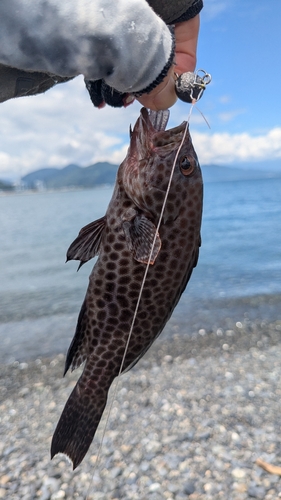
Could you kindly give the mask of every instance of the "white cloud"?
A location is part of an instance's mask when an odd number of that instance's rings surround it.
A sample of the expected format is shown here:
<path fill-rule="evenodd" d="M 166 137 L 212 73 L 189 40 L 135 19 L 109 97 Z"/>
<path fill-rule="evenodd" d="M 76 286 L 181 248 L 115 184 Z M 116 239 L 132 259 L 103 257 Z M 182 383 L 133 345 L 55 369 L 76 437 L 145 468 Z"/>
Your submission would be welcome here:
<path fill-rule="evenodd" d="M 111 162 L 116 164 L 120 164 L 124 159 L 127 153 L 128 145 L 129 145 L 129 141 L 119 149 L 114 151 L 111 156 L 110 159 Z M 109 161 L 108 156 L 107 158 L 103 158 L 103 160 L 105 160 Z"/>
<path fill-rule="evenodd" d="M 82 78 L 77 78 L 71 82 L 57 87 L 40 96 L 12 100 L 0 105 L 0 178 L 16 179 L 31 171 L 48 166 L 62 167 L 74 162 L 82 166 L 105 160 L 119 164 L 125 157 L 129 140 L 129 124 L 134 124 L 139 113 L 140 106 L 136 103 L 126 109 L 113 109 L 109 107 L 99 110 L 94 108 L 89 98 Z M 191 119 L 191 131 L 195 146 L 201 163 L 224 163 L 239 161 L 273 159 L 281 156 L 281 128 L 274 128 L 259 135 L 220 133 L 209 132 L 201 115 L 194 110 Z M 175 126 L 188 118 L 188 108 L 179 102 L 171 111 L 170 127 Z M 205 127 L 206 133 L 199 132 L 201 123 Z M 226 121 L 234 116 L 220 116 Z"/>
<path fill-rule="evenodd" d="M 227 103 L 231 102 L 231 96 L 229 95 L 223 95 L 219 98 L 219 102 L 223 104 L 229 104 Z"/>
<path fill-rule="evenodd" d="M 0 107 L 0 127 L 1 131 L 0 154 L 0 178 L 19 176 L 41 167 L 50 166 L 62 167 L 70 163 L 77 163 L 81 165 L 88 165 L 96 161 L 120 157 L 125 145 L 128 141 L 128 132 L 129 124 L 134 123 L 139 113 L 139 106 L 135 104 L 127 109 L 113 109 L 108 106 L 101 110 L 95 109 L 91 102 L 84 85 L 83 79 L 80 77 L 67 84 L 59 85 L 43 95 L 12 100 L 4 103 Z"/>
<path fill-rule="evenodd" d="M 218 163 L 223 164 L 234 162 L 273 160 L 271 159 L 281 158 L 281 127 L 276 127 L 269 131 L 263 135 L 254 136 L 247 133 L 236 134 L 220 133 L 211 134 L 205 133 L 193 132 L 192 135 L 194 146 L 197 152 L 199 159 L 202 164 L 213 163 Z"/>
<path fill-rule="evenodd" d="M 204 8 L 202 12 L 204 16 L 204 18 L 211 21 L 212 20 L 218 16 L 232 5 L 232 0 L 205 0 L 204 3 Z"/>
<path fill-rule="evenodd" d="M 227 122 L 231 121 L 237 117 L 238 116 L 245 113 L 246 111 L 246 109 L 236 109 L 238 110 L 226 111 L 222 112 L 218 114 L 219 119 L 223 122 Z"/>

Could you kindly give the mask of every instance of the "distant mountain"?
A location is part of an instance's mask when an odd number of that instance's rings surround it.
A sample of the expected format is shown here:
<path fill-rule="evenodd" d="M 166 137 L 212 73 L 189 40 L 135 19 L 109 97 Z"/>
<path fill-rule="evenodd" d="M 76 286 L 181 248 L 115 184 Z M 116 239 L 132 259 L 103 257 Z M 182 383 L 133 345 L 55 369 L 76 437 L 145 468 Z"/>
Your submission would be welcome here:
<path fill-rule="evenodd" d="M 273 159 L 265 161 L 266 160 L 260 161 L 251 161 L 235 163 L 228 164 L 227 168 L 231 167 L 232 168 L 237 168 L 245 170 L 265 171 L 272 172 L 279 172 L 280 175 L 281 173 L 281 157 L 279 158 Z"/>
<path fill-rule="evenodd" d="M 53 168 L 44 168 L 28 174 L 21 178 L 27 189 L 35 189 L 39 186 L 43 186 L 48 189 L 58 189 L 74 187 L 83 188 L 89 188 L 104 184 L 114 184 L 118 166 L 105 162 L 100 162 L 87 167 L 83 167 L 73 164 L 61 169 Z"/>
<path fill-rule="evenodd" d="M 276 177 L 281 177 L 281 167 L 279 171 L 271 171 L 252 169 L 254 168 L 249 169 L 239 168 L 227 166 L 209 165 L 202 165 L 202 170 L 204 182 L 215 182 L 232 181 L 236 181 L 256 179 L 262 179 Z"/>
<path fill-rule="evenodd" d="M 66 167 L 61 169 L 55 168 L 44 168 L 28 174 L 22 178 L 22 182 L 27 189 L 39 189 L 43 187 L 47 189 L 80 188 L 90 188 L 106 184 L 112 184 L 115 182 L 118 166 L 107 162 L 100 162 L 86 167 L 81 167 L 72 163 Z M 234 167 L 213 165 L 203 165 L 202 168 L 204 182 L 215 182 L 260 179 L 281 176 L 281 170 L 269 172 L 265 170 L 249 169 L 243 169 Z"/>
<path fill-rule="evenodd" d="M 14 186 L 10 183 L 8 181 L 0 180 L 0 191 L 6 191 L 4 192 L 14 191 Z"/>
<path fill-rule="evenodd" d="M 29 187 L 33 187 L 33 183 L 37 181 L 46 182 L 51 178 L 57 174 L 58 170 L 57 168 L 42 168 L 42 169 L 32 172 L 24 176 L 21 180 L 26 183 Z"/>

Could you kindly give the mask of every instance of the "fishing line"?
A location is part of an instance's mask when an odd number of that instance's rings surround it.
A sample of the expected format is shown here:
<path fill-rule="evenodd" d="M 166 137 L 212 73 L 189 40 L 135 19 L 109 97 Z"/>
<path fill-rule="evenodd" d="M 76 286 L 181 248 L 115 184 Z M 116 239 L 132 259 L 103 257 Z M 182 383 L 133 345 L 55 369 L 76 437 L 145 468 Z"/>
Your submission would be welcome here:
<path fill-rule="evenodd" d="M 85 499 L 86 500 L 88 499 L 89 492 L 92 485 L 97 468 L 101 455 L 101 451 L 110 416 L 114 401 L 116 400 L 116 396 L 119 383 L 120 376 L 122 372 L 126 356 L 133 331 L 144 287 L 153 253 L 154 248 L 159 231 L 167 201 L 178 157 L 185 140 L 191 115 L 196 102 L 196 99 L 191 105 L 184 130 L 182 139 L 175 156 L 170 176 L 161 211 L 155 233 L 150 252 L 147 264 L 146 265 L 134 313 L 131 324 L 120 367 L 116 380 L 112 398 L 109 407 L 101 439 L 93 472 L 92 477 Z"/>

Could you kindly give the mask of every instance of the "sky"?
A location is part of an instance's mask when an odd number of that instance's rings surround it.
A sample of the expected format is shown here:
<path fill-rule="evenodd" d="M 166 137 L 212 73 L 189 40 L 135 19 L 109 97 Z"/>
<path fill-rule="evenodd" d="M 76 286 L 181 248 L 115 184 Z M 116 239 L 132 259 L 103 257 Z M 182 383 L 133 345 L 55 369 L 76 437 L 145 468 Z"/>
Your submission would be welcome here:
<path fill-rule="evenodd" d="M 280 23 L 281 17 L 281 0 L 266 2 L 259 0 L 205 0 L 201 16 L 201 24 L 197 56 L 197 69 L 202 68 L 212 75 L 212 81 L 190 117 L 190 130 L 200 163 L 239 166 L 248 162 L 256 162 L 263 167 L 269 168 L 274 161 L 281 170 L 281 102 L 280 93 L 281 71 L 280 57 L 281 37 Z M 100 110 L 93 108 L 81 76 L 68 83 L 59 85 L 40 96 L 13 99 L 0 105 L 0 179 L 18 180 L 27 173 L 45 167 L 63 167 L 71 163 L 87 166 L 98 161 L 120 162 L 124 159 L 128 145 L 129 127 L 138 117 L 140 106 L 137 102 L 125 109 L 113 109 L 108 106 Z M 169 126 L 175 126 L 187 119 L 190 105 L 178 101 L 171 111 Z M 209 128 L 201 114 L 209 123 Z"/>

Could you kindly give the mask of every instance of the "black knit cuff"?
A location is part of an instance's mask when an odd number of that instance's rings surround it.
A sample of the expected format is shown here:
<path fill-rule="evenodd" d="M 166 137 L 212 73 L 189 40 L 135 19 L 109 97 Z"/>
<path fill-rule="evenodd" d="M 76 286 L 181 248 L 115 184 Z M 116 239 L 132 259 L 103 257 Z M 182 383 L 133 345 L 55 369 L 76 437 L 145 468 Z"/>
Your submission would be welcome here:
<path fill-rule="evenodd" d="M 104 80 L 100 79 L 100 80 L 93 81 L 85 80 L 86 87 L 89 93 L 91 100 L 95 107 L 102 108 L 106 104 L 116 108 L 119 107 L 127 106 L 130 104 L 126 100 L 129 94 L 127 93 L 122 93 L 113 88 L 106 84 Z"/>
<path fill-rule="evenodd" d="M 203 0 L 195 0 L 195 1 L 189 9 L 177 19 L 173 20 L 173 24 L 186 21 L 194 17 L 199 14 L 203 7 Z"/>
<path fill-rule="evenodd" d="M 136 92 L 132 93 L 135 97 L 139 97 L 144 94 L 146 94 L 150 92 L 160 84 L 164 79 L 168 73 L 169 70 L 174 63 L 175 59 L 175 41 L 174 30 L 172 26 L 168 26 L 171 32 L 172 38 L 172 46 L 170 55 L 168 60 L 161 72 L 155 80 L 143 90 Z"/>

